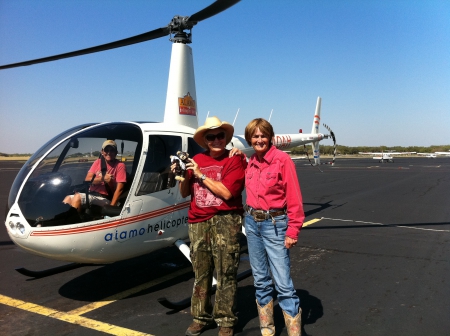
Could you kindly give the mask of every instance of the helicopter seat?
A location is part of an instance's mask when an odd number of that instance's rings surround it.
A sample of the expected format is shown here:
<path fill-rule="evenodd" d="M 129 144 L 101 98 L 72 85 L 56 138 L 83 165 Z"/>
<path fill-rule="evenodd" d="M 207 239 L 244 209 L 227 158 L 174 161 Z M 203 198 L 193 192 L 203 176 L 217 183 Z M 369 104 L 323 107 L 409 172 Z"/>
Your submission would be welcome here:
<path fill-rule="evenodd" d="M 119 196 L 118 201 L 116 206 L 108 205 L 104 205 L 100 206 L 98 205 L 90 204 L 88 209 L 86 204 L 83 205 L 82 210 L 87 215 L 83 216 L 85 219 L 92 220 L 104 218 L 105 216 L 112 217 L 119 216 L 122 210 L 124 202 L 128 196 L 129 191 L 133 178 L 127 171 L 127 181 L 125 184 L 122 194 Z M 87 189 L 89 189 L 90 182 L 85 182 L 81 187 L 77 186 L 75 190 L 81 192 L 85 193 Z"/>

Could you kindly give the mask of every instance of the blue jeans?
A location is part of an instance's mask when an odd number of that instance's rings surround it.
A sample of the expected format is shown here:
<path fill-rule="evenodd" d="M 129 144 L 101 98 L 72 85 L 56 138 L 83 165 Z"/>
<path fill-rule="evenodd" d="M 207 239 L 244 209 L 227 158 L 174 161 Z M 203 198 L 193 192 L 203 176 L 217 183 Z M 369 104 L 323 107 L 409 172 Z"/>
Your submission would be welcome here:
<path fill-rule="evenodd" d="M 256 222 L 251 215 L 245 212 L 245 227 L 248 245 L 249 257 L 251 265 L 258 304 L 262 307 L 269 303 L 273 296 L 273 290 L 274 284 L 276 290 L 279 304 L 283 311 L 294 317 L 299 313 L 300 300 L 296 294 L 290 274 L 290 262 L 289 251 L 284 244 L 288 219 L 286 215 L 282 215 L 274 218 L 276 222 L 274 226 L 271 218 L 261 222 Z M 273 282 L 270 273 L 271 271 L 275 285 Z"/>

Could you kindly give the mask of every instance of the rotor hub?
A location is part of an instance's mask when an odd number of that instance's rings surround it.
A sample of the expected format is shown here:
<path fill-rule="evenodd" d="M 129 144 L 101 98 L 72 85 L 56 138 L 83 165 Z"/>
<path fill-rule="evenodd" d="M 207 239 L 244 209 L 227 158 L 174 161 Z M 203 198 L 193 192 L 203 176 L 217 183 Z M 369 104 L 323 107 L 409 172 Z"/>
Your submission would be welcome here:
<path fill-rule="evenodd" d="M 191 40 L 192 35 L 191 30 L 192 32 L 192 27 L 197 23 L 195 22 L 189 21 L 189 16 L 183 16 L 175 15 L 167 27 L 170 29 L 170 35 L 174 34 L 174 36 L 170 38 L 170 41 L 177 43 L 182 43 L 187 44 L 192 43 L 192 38 Z M 185 32 L 185 30 L 189 30 L 189 32 Z"/>

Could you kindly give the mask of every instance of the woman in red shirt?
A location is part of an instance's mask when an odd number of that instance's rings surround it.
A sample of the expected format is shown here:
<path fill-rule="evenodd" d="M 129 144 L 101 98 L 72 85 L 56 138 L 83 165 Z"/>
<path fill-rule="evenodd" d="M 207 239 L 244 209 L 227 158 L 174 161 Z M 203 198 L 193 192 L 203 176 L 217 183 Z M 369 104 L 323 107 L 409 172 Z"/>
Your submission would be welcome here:
<path fill-rule="evenodd" d="M 217 117 L 211 117 L 206 120 L 205 124 L 197 129 L 194 135 L 194 140 L 207 151 L 188 159 L 186 176 L 184 180 L 179 182 L 179 187 L 182 197 L 192 196 L 188 216 L 191 259 L 195 275 L 194 286 L 191 303 L 191 313 L 193 317 L 193 322 L 186 331 L 185 335 L 190 336 L 198 335 L 216 322 L 219 327 L 219 336 L 233 336 L 233 328 L 237 321 L 236 313 L 237 271 L 239 263 L 240 239 L 243 212 L 242 199 L 242 192 L 244 188 L 244 163 L 242 158 L 237 156 L 229 157 L 229 151 L 224 148 L 232 139 L 234 128 L 230 123 L 220 121 Z M 211 286 L 214 268 L 216 269 L 217 285 L 214 308 L 211 304 Z M 175 163 L 171 168 L 175 170 Z"/>

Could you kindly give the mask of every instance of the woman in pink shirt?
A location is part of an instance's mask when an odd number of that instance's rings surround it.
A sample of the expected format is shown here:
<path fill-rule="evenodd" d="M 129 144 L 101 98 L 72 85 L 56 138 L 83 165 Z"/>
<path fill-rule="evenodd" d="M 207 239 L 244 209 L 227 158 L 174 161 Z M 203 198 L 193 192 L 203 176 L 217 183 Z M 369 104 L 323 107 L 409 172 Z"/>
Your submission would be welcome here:
<path fill-rule="evenodd" d="M 275 335 L 273 316 L 273 290 L 275 286 L 279 304 L 283 312 L 289 336 L 301 335 L 301 314 L 300 301 L 297 295 L 290 274 L 290 264 L 289 249 L 296 245 L 299 233 L 305 217 L 303 209 L 301 192 L 294 164 L 289 155 L 273 146 L 274 133 L 272 125 L 264 119 L 260 118 L 250 121 L 245 130 L 245 138 L 248 144 L 254 148 L 255 152 L 250 158 L 245 174 L 245 183 L 247 196 L 245 208 L 245 228 L 247 237 L 249 254 L 256 291 L 256 298 L 262 335 Z M 270 272 L 273 276 L 273 282 Z"/>

